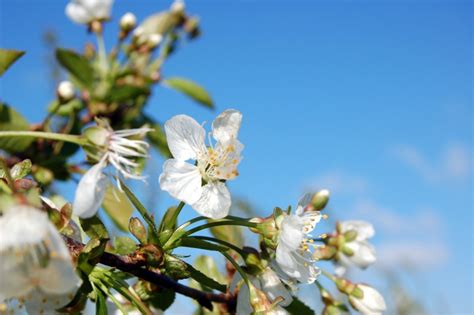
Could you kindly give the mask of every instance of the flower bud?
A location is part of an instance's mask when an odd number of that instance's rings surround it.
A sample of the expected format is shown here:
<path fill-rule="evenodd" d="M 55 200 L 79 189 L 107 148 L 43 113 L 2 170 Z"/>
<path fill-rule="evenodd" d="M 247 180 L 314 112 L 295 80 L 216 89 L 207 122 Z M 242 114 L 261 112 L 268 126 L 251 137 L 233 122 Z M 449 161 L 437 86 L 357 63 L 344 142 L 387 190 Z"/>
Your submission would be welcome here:
<path fill-rule="evenodd" d="M 151 49 L 153 49 L 160 45 L 161 41 L 162 43 L 163 36 L 160 34 L 152 34 L 148 36 L 147 42 L 147 46 Z"/>
<path fill-rule="evenodd" d="M 127 12 L 121 17 L 120 22 L 120 27 L 122 31 L 127 32 L 128 32 L 136 26 L 136 21 L 137 23 L 136 17 L 133 13 L 129 12 Z"/>
<path fill-rule="evenodd" d="M 347 307 L 343 304 L 329 304 L 331 305 L 326 305 L 324 309 L 323 310 L 322 315 L 349 315 L 350 313 Z"/>
<path fill-rule="evenodd" d="M 174 1 L 170 8 L 170 11 L 176 14 L 183 14 L 185 9 L 185 5 L 184 1 L 180 0 L 175 0 L 177 1 Z"/>
<path fill-rule="evenodd" d="M 65 103 L 71 100 L 75 97 L 75 88 L 73 84 L 69 81 L 64 81 L 60 82 L 57 88 L 57 93 L 58 97 L 62 103 Z"/>
<path fill-rule="evenodd" d="M 140 243 L 145 244 L 147 243 L 147 232 L 145 227 L 141 221 L 137 218 L 136 217 L 132 217 L 129 222 L 129 229 L 130 231 Z"/>
<path fill-rule="evenodd" d="M 163 250 L 157 245 L 152 244 L 148 244 L 140 248 L 139 252 L 142 254 L 146 255 L 146 260 L 148 265 L 154 267 L 158 267 L 162 265 L 164 257 Z"/>
<path fill-rule="evenodd" d="M 264 270 L 259 252 L 254 248 L 250 247 L 243 247 L 243 250 L 245 263 L 248 269 L 249 273 L 254 274 L 258 273 Z"/>
<path fill-rule="evenodd" d="M 329 190 L 325 189 L 323 189 L 315 194 L 312 199 L 311 202 L 313 209 L 319 211 L 324 209 L 327 204 L 329 200 L 330 193 Z"/>
<path fill-rule="evenodd" d="M 356 288 L 360 294 L 354 295 L 349 296 L 349 301 L 353 307 L 363 315 L 382 314 L 386 309 L 386 305 L 384 299 L 380 293 L 372 287 L 365 285 L 361 284 L 357 284 Z"/>
<path fill-rule="evenodd" d="M 96 126 L 94 126 L 86 129 L 83 133 L 83 134 L 87 139 L 90 142 L 95 145 L 100 146 L 104 146 L 107 144 L 107 140 L 109 136 L 109 132 L 104 128 Z"/>

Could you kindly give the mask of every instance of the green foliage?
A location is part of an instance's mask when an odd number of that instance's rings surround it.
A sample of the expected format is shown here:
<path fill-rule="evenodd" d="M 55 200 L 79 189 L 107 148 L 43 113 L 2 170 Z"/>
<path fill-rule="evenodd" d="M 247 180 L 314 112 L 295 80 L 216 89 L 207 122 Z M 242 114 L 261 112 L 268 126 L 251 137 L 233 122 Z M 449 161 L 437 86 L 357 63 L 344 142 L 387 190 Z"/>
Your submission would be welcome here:
<path fill-rule="evenodd" d="M 115 246 L 115 252 L 120 255 L 126 255 L 131 253 L 135 251 L 137 247 L 136 243 L 135 243 L 131 238 L 123 236 L 119 236 L 121 237 L 116 237 L 114 242 Z"/>
<path fill-rule="evenodd" d="M 0 48 L 0 77 L 4 74 L 7 69 L 17 60 L 26 53 L 24 51 L 12 50 L 4 49 Z"/>
<path fill-rule="evenodd" d="M 201 86 L 191 80 L 179 77 L 171 77 L 163 81 L 163 84 L 184 94 L 192 99 L 197 102 L 209 108 L 214 108 L 213 100 L 207 91 Z"/>
<path fill-rule="evenodd" d="M 69 73 L 77 84 L 78 84 L 83 88 L 89 88 L 92 86 L 94 79 L 94 70 L 87 59 L 83 56 L 71 50 L 65 49 L 56 49 L 56 57 L 58 61 Z"/>
<path fill-rule="evenodd" d="M 115 225 L 121 230 L 126 232 L 128 229 L 129 219 L 134 210 L 133 206 L 130 202 L 125 193 L 116 188 L 114 185 L 108 185 L 103 202 L 102 206 L 106 213 Z"/>
<path fill-rule="evenodd" d="M 25 131 L 29 130 L 29 124 L 24 117 L 12 108 L 4 103 L 0 102 L 0 131 Z M 30 146 L 34 139 L 30 137 L 0 137 L 0 149 L 13 153 L 18 152 L 23 152 Z"/>
<path fill-rule="evenodd" d="M 290 314 L 307 315 L 315 315 L 315 312 L 305 304 L 297 298 L 293 296 L 293 300 L 291 304 L 285 307 L 285 308 Z"/>

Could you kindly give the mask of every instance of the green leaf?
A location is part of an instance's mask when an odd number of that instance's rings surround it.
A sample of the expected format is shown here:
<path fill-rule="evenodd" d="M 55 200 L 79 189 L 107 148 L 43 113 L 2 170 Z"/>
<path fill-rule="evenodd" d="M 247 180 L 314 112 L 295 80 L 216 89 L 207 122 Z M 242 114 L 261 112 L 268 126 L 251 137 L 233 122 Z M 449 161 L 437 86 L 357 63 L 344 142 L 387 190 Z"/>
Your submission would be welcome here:
<path fill-rule="evenodd" d="M 130 201 L 139 212 L 145 220 L 149 226 L 156 239 L 158 239 L 158 234 L 157 232 L 155 223 L 153 219 L 149 214 L 147 210 L 143 205 L 128 187 L 121 181 L 120 180 L 120 184 L 123 190 Z M 128 221 L 127 224 L 128 226 Z"/>
<path fill-rule="evenodd" d="M 102 206 L 106 213 L 111 219 L 114 224 L 121 230 L 127 232 L 128 228 L 129 220 L 134 210 L 133 206 L 130 202 L 125 193 L 116 188 L 114 185 L 108 185 Z"/>
<path fill-rule="evenodd" d="M 82 228 L 87 235 L 91 238 L 104 239 L 108 239 L 109 237 L 107 230 L 105 226 L 100 219 L 96 216 L 94 216 L 94 217 L 86 219 L 80 219 L 80 223 Z"/>
<path fill-rule="evenodd" d="M 10 173 L 13 179 L 20 179 L 28 175 L 31 171 L 32 164 L 30 160 L 29 159 L 25 159 L 25 160 L 15 164 L 10 171 Z"/>
<path fill-rule="evenodd" d="M 26 53 L 23 51 L 14 50 L 2 49 L 0 47 L 0 76 L 2 76 L 9 67 L 18 59 Z"/>
<path fill-rule="evenodd" d="M 170 307 L 173 303 L 175 299 L 176 294 L 174 291 L 167 289 L 162 289 L 158 292 L 153 292 L 153 296 L 148 300 L 146 301 L 148 302 L 156 308 L 160 309 L 160 310 L 164 311 Z"/>
<path fill-rule="evenodd" d="M 4 103 L 0 103 L 0 131 L 25 131 L 29 130 L 29 125 L 25 118 L 17 112 L 12 108 Z M 2 137 L 0 140 L 0 149 L 13 153 L 16 152 L 23 152 L 30 146 L 34 139 L 30 137 Z"/>
<path fill-rule="evenodd" d="M 94 291 L 96 295 L 96 315 L 107 315 L 108 313 L 106 301 L 104 295 L 101 290 L 98 289 L 94 290 Z"/>
<path fill-rule="evenodd" d="M 116 237 L 115 240 L 115 252 L 120 255 L 126 255 L 131 253 L 135 251 L 136 247 L 137 247 L 135 242 L 131 239 L 128 237 L 122 236 L 124 237 Z"/>
<path fill-rule="evenodd" d="M 134 86 L 132 85 L 122 85 L 124 86 L 120 86 L 112 88 L 107 99 L 108 101 L 113 102 L 125 102 L 131 100 L 133 100 L 142 95 L 146 95 L 145 96 L 149 94 L 149 89 L 147 88 Z"/>
<path fill-rule="evenodd" d="M 210 277 L 199 270 L 190 265 L 188 265 L 188 269 L 190 272 L 190 277 L 201 285 L 202 289 L 207 289 L 207 290 L 211 289 L 219 291 L 225 293 L 227 290 L 227 286 L 218 282 Z"/>
<path fill-rule="evenodd" d="M 85 88 L 89 88 L 92 86 L 94 79 L 94 70 L 87 59 L 83 56 L 71 50 L 63 49 L 56 49 L 56 57 L 58 61 L 70 74 L 75 80 L 78 83 Z"/>
<path fill-rule="evenodd" d="M 307 315 L 315 315 L 315 312 L 305 304 L 297 298 L 293 296 L 293 300 L 291 304 L 285 307 L 285 308 L 290 314 Z"/>
<path fill-rule="evenodd" d="M 209 108 L 214 108 L 213 100 L 207 91 L 203 87 L 192 81 L 184 78 L 176 77 L 173 77 L 163 80 L 163 84 L 184 94 L 191 98 L 197 102 Z"/>

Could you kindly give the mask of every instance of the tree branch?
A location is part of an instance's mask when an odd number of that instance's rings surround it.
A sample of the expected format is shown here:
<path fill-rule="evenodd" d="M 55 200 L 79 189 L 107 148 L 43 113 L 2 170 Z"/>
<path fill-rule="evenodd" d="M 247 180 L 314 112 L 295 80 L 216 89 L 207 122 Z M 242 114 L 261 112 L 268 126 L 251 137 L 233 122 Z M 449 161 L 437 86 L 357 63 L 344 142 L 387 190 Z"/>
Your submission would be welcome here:
<path fill-rule="evenodd" d="M 129 255 L 121 256 L 105 252 L 100 256 L 100 263 L 134 275 L 139 278 L 145 280 L 158 286 L 164 288 L 171 290 L 175 292 L 191 298 L 197 301 L 202 306 L 212 310 L 213 308 L 212 302 L 221 303 L 226 304 L 229 310 L 235 309 L 236 300 L 234 295 L 228 294 L 218 294 L 202 291 L 186 286 L 167 276 L 142 268 L 142 267 L 146 266 L 146 258 L 142 255 L 134 253 Z M 68 237 L 64 237 L 67 246 L 73 256 L 77 257 L 85 245 Z"/>

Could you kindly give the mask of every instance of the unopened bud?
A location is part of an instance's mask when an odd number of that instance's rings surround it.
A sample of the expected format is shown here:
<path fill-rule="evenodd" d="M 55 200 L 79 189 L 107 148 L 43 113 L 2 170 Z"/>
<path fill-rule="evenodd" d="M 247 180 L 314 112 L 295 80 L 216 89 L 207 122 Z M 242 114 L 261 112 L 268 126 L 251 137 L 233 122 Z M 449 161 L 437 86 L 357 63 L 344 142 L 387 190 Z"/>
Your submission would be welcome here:
<path fill-rule="evenodd" d="M 344 304 L 340 303 L 341 304 L 334 304 L 326 305 L 324 309 L 323 310 L 322 315 L 343 315 L 350 314 L 349 310 Z"/>
<path fill-rule="evenodd" d="M 75 97 L 75 88 L 73 84 L 69 81 L 63 81 L 61 82 L 60 82 L 57 88 L 57 95 L 61 102 L 65 103 L 71 100 Z"/>
<path fill-rule="evenodd" d="M 145 244 L 147 243 L 147 233 L 146 229 L 144 225 L 138 218 L 134 217 L 132 217 L 129 222 L 129 230 L 137 239 L 140 243 Z"/>
<path fill-rule="evenodd" d="M 153 49 L 160 45 L 161 41 L 162 43 L 163 36 L 160 34 L 152 34 L 148 36 L 147 42 L 147 46 L 151 49 Z"/>
<path fill-rule="evenodd" d="M 180 0 L 177 0 L 173 2 L 170 8 L 170 11 L 176 14 L 183 14 L 185 9 L 185 5 L 184 1 Z"/>
<path fill-rule="evenodd" d="M 243 257 L 250 273 L 255 274 L 260 272 L 264 270 L 261 260 L 259 252 L 254 248 L 250 247 L 243 247 Z"/>
<path fill-rule="evenodd" d="M 357 231 L 353 230 L 350 230 L 344 233 L 344 237 L 346 242 L 350 242 L 354 241 L 357 237 L 358 234 Z"/>
<path fill-rule="evenodd" d="M 83 133 L 87 140 L 93 144 L 99 146 L 105 146 L 107 143 L 109 132 L 104 128 L 96 126 L 94 126 L 86 129 Z"/>
<path fill-rule="evenodd" d="M 120 22 L 120 27 L 122 31 L 127 32 L 128 32 L 136 26 L 136 22 L 137 22 L 136 16 L 132 13 L 131 12 L 127 12 L 121 17 Z"/>
<path fill-rule="evenodd" d="M 314 194 L 314 195 L 311 201 L 311 206 L 312 204 L 313 209 L 319 211 L 324 209 L 327 204 L 329 200 L 330 193 L 329 190 L 325 189 L 324 189 Z"/>
<path fill-rule="evenodd" d="M 190 276 L 190 272 L 185 262 L 175 257 L 170 255 L 166 255 L 165 262 L 165 267 L 166 273 L 170 276 L 175 279 L 185 279 L 189 277 Z"/>

